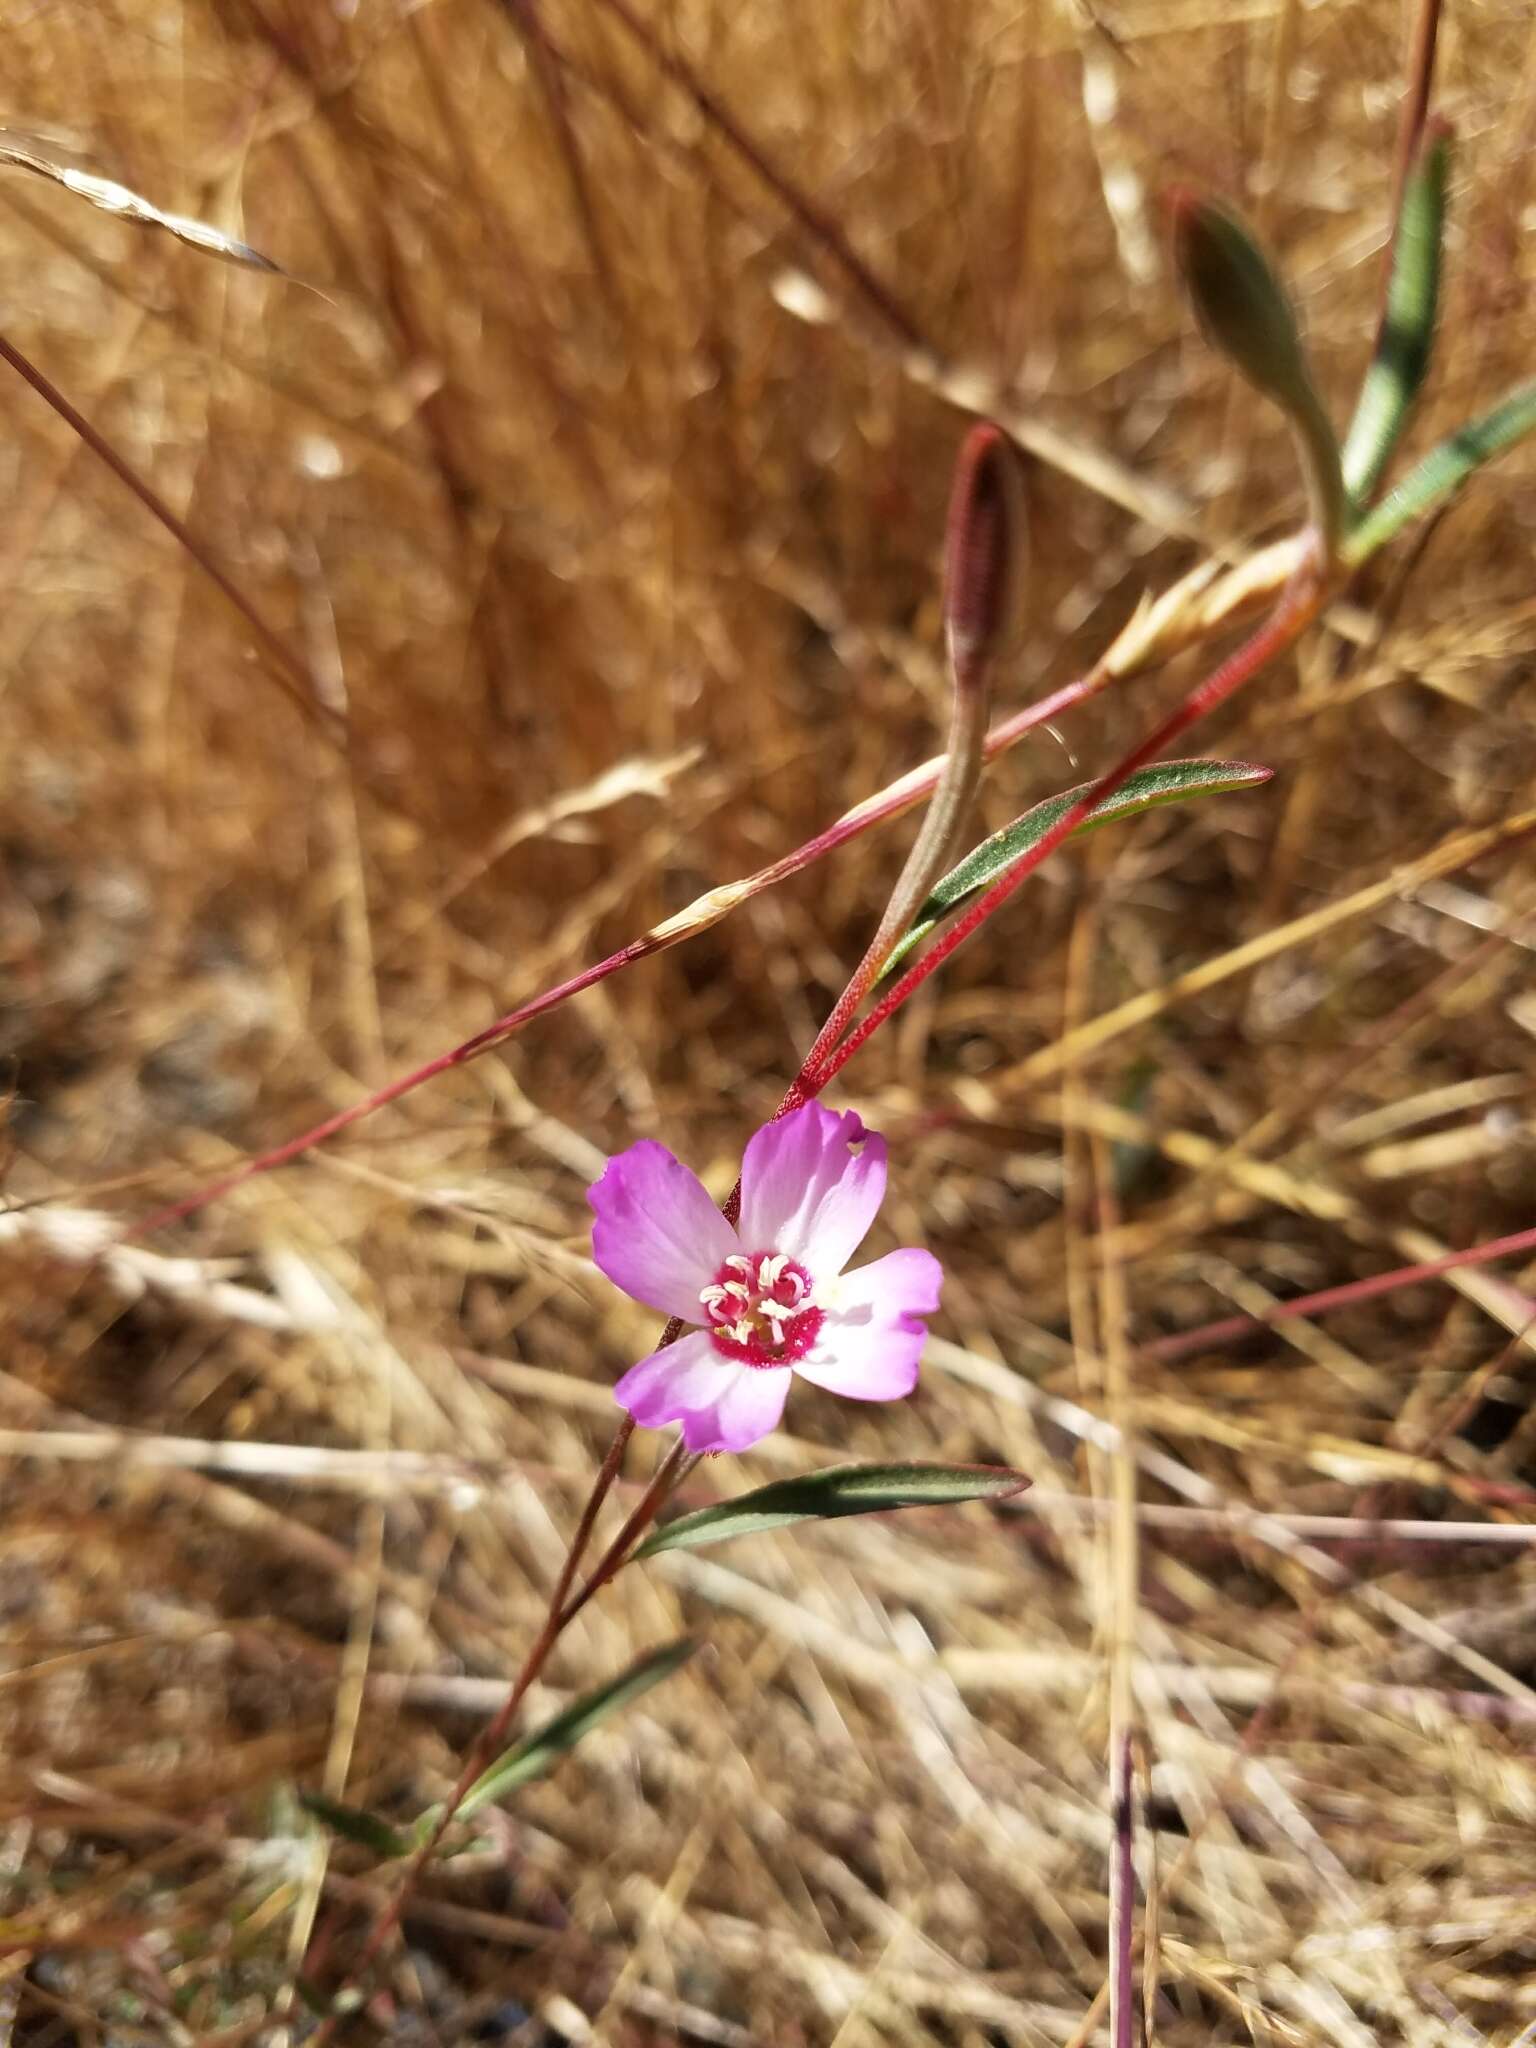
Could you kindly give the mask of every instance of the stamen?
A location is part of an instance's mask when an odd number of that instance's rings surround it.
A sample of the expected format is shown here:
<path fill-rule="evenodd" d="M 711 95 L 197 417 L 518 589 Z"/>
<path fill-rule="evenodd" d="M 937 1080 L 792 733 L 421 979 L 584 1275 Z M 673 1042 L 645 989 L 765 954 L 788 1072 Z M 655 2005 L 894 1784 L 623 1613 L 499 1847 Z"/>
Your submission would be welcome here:
<path fill-rule="evenodd" d="M 717 1351 L 727 1358 L 753 1367 L 780 1368 L 806 1356 L 824 1324 L 824 1312 L 813 1304 L 811 1277 L 793 1257 L 780 1251 L 731 1254 L 722 1264 L 714 1280 L 699 1292 L 702 1319 Z"/>

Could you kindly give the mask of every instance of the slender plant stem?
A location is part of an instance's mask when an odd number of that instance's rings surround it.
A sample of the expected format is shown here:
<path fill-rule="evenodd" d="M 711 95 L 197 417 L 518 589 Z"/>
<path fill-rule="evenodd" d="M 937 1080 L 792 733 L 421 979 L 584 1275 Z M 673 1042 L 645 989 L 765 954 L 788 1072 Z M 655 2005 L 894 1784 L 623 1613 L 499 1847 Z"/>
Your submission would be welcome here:
<path fill-rule="evenodd" d="M 1323 607 L 1326 593 L 1322 576 L 1307 562 L 1286 587 L 1269 620 L 1141 744 L 1104 777 L 984 895 L 978 905 L 917 964 L 819 1070 L 804 1069 L 786 1095 L 778 1115 L 811 1097 L 946 958 L 1008 899 L 1032 869 L 1070 833 L 1085 815 L 1174 737 L 1214 709 L 1296 639 Z M 473 1745 L 442 1816 L 411 1859 L 395 1897 L 376 1919 L 348 1981 L 358 1981 L 370 1968 L 399 1921 L 409 1897 L 467 1793 L 507 1733 L 522 1702 L 562 1632 L 622 1566 L 637 1537 L 647 1528 L 669 1493 L 696 1463 L 679 1439 L 668 1451 L 642 1498 L 579 1591 L 561 1606 L 554 1599 L 500 1710 Z M 595 1497 L 583 1514 L 558 1583 L 559 1593 L 567 1594 L 601 1502 Z M 611 1486 L 627 1437 L 622 1425 L 594 1486 L 594 1497 Z M 332 2041 L 339 2016 L 333 2009 L 314 2036 L 317 2048 Z M 729 1218 L 739 1205 L 739 1184 L 722 1208 Z M 682 1327 L 674 1318 L 661 1342 L 673 1341 Z"/>
<path fill-rule="evenodd" d="M 581 1589 L 568 1602 L 559 1616 L 560 1628 L 567 1626 L 585 1606 L 622 1568 L 634 1544 L 650 1525 L 666 1500 L 697 1466 L 703 1454 L 689 1454 L 680 1438 L 671 1448 L 659 1466 L 646 1492 Z"/>
<path fill-rule="evenodd" d="M 599 1512 L 618 1475 L 627 1447 L 636 1427 L 633 1417 L 626 1412 L 611 1442 L 577 1526 L 549 1602 L 550 1613 L 558 1614 L 562 1611 L 590 1540 Z"/>
<path fill-rule="evenodd" d="M 375 1918 L 360 1954 L 334 1995 L 337 2000 L 367 1975 L 400 1920 L 428 1862 L 432 1859 L 458 1808 L 503 1741 L 526 1694 L 544 1666 L 559 1634 L 556 1614 L 549 1612 L 510 1688 L 503 1705 L 473 1743 L 447 1803 L 428 1836 L 414 1852 L 394 1896 Z M 342 2014 L 333 2007 L 312 2037 L 312 2048 L 328 2048 Z"/>
<path fill-rule="evenodd" d="M 561 1633 L 623 1565 L 637 1537 L 648 1527 L 670 1492 L 696 1464 L 679 1438 L 664 1457 L 645 1493 L 578 1593 L 568 1595 L 601 1505 L 615 1477 L 633 1424 L 628 1417 L 615 1436 L 580 1520 L 542 1625 L 500 1709 L 472 1746 L 450 1798 L 430 1834 L 413 1855 L 394 1898 L 375 1921 L 347 1981 L 354 1984 L 367 1973 L 401 1919 L 404 1908 L 467 1793 L 505 1737 L 528 1690 L 544 1666 Z M 788 1092 L 779 1114 L 814 1095 L 855 1050 L 959 944 L 1003 903 L 1031 870 L 1105 797 L 1174 736 L 1214 708 L 1296 638 L 1325 602 L 1322 577 L 1306 566 L 1288 583 L 1269 621 L 1142 744 L 1114 768 L 990 889 L 972 912 L 912 970 L 819 1071 L 806 1067 Z M 340 2015 L 333 2008 L 314 2037 L 317 2048 L 332 2041 Z M 739 1210 L 740 1183 L 722 1207 L 728 1219 Z M 674 1318 L 663 1333 L 662 1344 L 674 1341 L 683 1325 Z M 460 1047 L 449 1063 L 469 1055 Z"/>
<path fill-rule="evenodd" d="M 553 1588 L 541 1627 L 503 1702 L 471 1746 L 451 1794 L 431 1832 L 413 1854 L 395 1894 L 374 1920 L 362 1952 L 336 1996 L 364 1977 L 400 1920 L 428 1862 L 433 1856 L 468 1792 L 504 1742 L 526 1693 L 539 1674 L 568 1621 L 567 1599 L 598 1515 L 617 1476 L 636 1423 L 626 1414 L 614 1435 L 594 1482 Z M 333 2010 L 322 2022 L 313 2039 L 316 2048 L 332 2040 L 339 2015 Z M 656 1488 L 654 1479 L 646 1500 Z"/>
<path fill-rule="evenodd" d="M 254 1156 L 194 1192 L 147 1215 L 125 1228 L 122 1241 L 131 1242 L 190 1217 L 258 1176 L 283 1167 L 432 1080 L 483 1055 L 538 1018 L 614 974 L 699 933 L 745 901 L 795 875 L 870 828 L 911 808 L 935 787 L 943 770 L 944 757 L 936 757 L 857 805 L 797 849 L 744 878 L 711 890 L 694 904 L 602 960 L 534 996 L 467 1039 L 274 1148 Z M 999 723 L 987 737 L 984 752 L 988 760 L 1006 751 L 1029 733 L 1094 696 L 1118 677 L 1116 669 L 1105 662 Z"/>
<path fill-rule="evenodd" d="M 316 694 L 310 670 L 209 552 L 200 539 L 137 472 L 113 445 L 10 340 L 0 333 L 0 356 L 30 385 L 172 536 L 241 616 L 272 659 L 276 681 L 304 716 L 335 746 L 344 745 L 345 725 L 341 717 Z"/>
<path fill-rule="evenodd" d="M 1134 1956 L 1137 1947 L 1135 1854 L 1136 1814 L 1135 1761 L 1140 1745 L 1136 1668 L 1140 1631 L 1139 1603 L 1141 1572 L 1136 1423 L 1132 1363 L 1127 1337 L 1129 1310 L 1123 1266 L 1113 1247 L 1120 1220 L 1110 1145 L 1103 1137 L 1093 1137 L 1089 1145 L 1100 1247 L 1099 1336 L 1103 1359 L 1102 1399 L 1117 1439 L 1110 1463 L 1111 1519 L 1107 1533 L 1110 1619 L 1109 1670 L 1109 1774 L 1113 1832 L 1110 1862 L 1110 2030 L 1114 2048 L 1135 2048 L 1136 2016 Z"/>
<path fill-rule="evenodd" d="M 600 1510 L 614 1482 L 636 1423 L 626 1414 L 609 1447 L 575 1531 L 538 1632 L 500 1708 L 472 1744 L 450 1796 L 431 1831 L 414 1852 L 393 1897 L 374 1920 L 361 1953 L 335 1994 L 336 1999 L 367 1975 L 400 1920 L 415 1889 L 467 1795 L 505 1741 L 520 1706 L 562 1634 L 585 1606 L 620 1570 L 635 1542 L 647 1529 L 671 1492 L 697 1466 L 699 1456 L 688 1454 L 680 1437 L 665 1453 L 646 1491 L 581 1588 L 572 1596 L 570 1590 Z M 313 2037 L 315 2048 L 331 2043 L 340 2015 L 333 2007 Z"/>
<path fill-rule="evenodd" d="M 1134 1966 L 1137 1943 L 1135 1924 L 1134 1815 L 1133 1737 L 1129 1725 L 1120 1725 L 1118 1720 L 1111 1737 L 1110 1773 L 1113 1827 L 1111 1847 L 1110 1916 L 1110 2023 L 1113 2048 L 1135 2048 L 1136 2015 Z"/>
<path fill-rule="evenodd" d="M 835 221 L 782 171 L 680 53 L 666 47 L 625 0 L 597 0 L 601 8 L 618 21 L 655 67 L 690 99 L 705 122 L 719 132 L 730 146 L 811 236 L 835 260 L 872 307 L 909 348 L 921 348 L 925 341 L 907 311 L 854 250 Z"/>
<path fill-rule="evenodd" d="M 1303 567 L 1286 588 L 1269 619 L 1144 740 L 1084 793 L 1039 840 L 1025 852 L 903 977 L 816 1070 L 802 1072 L 785 1096 L 780 1115 L 818 1094 L 862 1046 L 958 948 L 1008 900 L 1031 872 L 1061 844 L 1093 809 L 1180 734 L 1214 710 L 1295 641 L 1323 608 L 1326 588 L 1314 568 Z"/>
<path fill-rule="evenodd" d="M 837 1044 L 914 914 L 941 873 L 973 801 L 981 773 L 988 701 L 986 691 L 955 689 L 949 739 L 939 780 L 919 833 L 870 944 L 806 1056 L 803 1070 L 813 1071 Z"/>
<path fill-rule="evenodd" d="M 1536 1251 L 1536 1229 L 1528 1229 L 1471 1248 L 1298 1297 L 1256 1314 L 1239 1314 L 1142 1345 L 1139 1356 L 1161 1360 L 1177 1358 L 1279 1322 L 1322 1314 L 1453 1272 Z"/>

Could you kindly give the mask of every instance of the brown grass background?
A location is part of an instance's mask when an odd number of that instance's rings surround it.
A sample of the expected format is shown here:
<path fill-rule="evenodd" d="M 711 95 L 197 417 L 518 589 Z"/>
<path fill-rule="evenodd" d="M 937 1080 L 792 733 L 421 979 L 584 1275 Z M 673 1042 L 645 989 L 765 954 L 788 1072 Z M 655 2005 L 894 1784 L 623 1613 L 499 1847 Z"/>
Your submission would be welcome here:
<path fill-rule="evenodd" d="M 607 1152 L 654 1133 L 725 1187 L 862 947 L 912 827 L 890 826 L 182 1228 L 104 1258 L 105 1216 L 124 1224 L 443 1048 L 698 894 L 775 857 L 933 750 L 945 716 L 936 595 L 944 498 L 969 396 L 1124 465 L 1129 505 L 1047 461 L 1032 466 L 1029 612 L 1000 710 L 1069 678 L 1199 552 L 1282 533 L 1301 504 L 1284 433 L 1198 342 L 1165 263 L 1157 191 L 1193 179 L 1243 202 L 1285 260 L 1333 407 L 1344 414 L 1370 342 L 1401 83 L 1406 11 L 1386 0 L 1147 0 L 1096 11 L 1034 0 L 662 0 L 643 47 L 602 0 L 136 3 L 18 8 L 6 25 L 5 119 L 61 139 L 160 204 L 241 234 L 304 282 L 259 277 L 116 222 L 22 171 L 0 172 L 0 324 L 155 486 L 300 657 L 349 739 L 330 745 L 198 567 L 19 379 L 0 381 L 3 1044 L 11 1080 L 4 1263 L 0 2039 L 10 2044 L 281 2041 L 309 2023 L 283 2003 L 299 1956 L 334 1976 L 380 1895 L 363 1851 L 323 1841 L 294 1799 L 308 1785 L 406 1820 L 445 1788 L 531 1634 L 612 1416 L 608 1387 L 655 1331 L 588 1266 L 584 1189 Z M 1268 789 L 1155 816 L 1066 851 L 849 1070 L 839 1096 L 892 1138 L 892 1189 L 877 1244 L 927 1242 L 950 1276 L 920 1395 L 872 1412 L 803 1389 L 762 1453 L 696 1475 L 694 1498 L 849 1455 L 1007 1459 L 1035 1477 L 1028 1504 L 832 1526 L 627 1572 L 561 1645 L 535 1716 L 684 1629 L 713 1648 L 517 1800 L 427 1886 L 357 2037 L 414 2043 L 1061 2044 L 1105 2040 L 1110 1461 L 1082 1440 L 1124 1346 L 1529 1225 L 1533 1212 L 1531 866 L 1522 847 L 1352 916 L 1194 994 L 1177 977 L 1533 801 L 1536 463 L 1516 453 L 1356 591 L 1355 638 L 1321 627 L 1198 742 L 1275 768 Z M 1528 1297 L 1506 1267 L 1130 1371 L 1145 1506 L 1137 1666 L 1141 1962 L 1155 2042 L 1512 2045 L 1536 2016 L 1536 1580 L 1523 1542 L 1312 1542 L 1253 1513 L 1520 1523 L 1536 1482 Z M 1436 98 L 1459 132 L 1443 341 L 1415 447 L 1530 372 L 1536 51 L 1526 7 L 1450 0 Z M 1028 741 L 988 775 L 975 835 L 1107 765 L 1201 670 L 1188 656 Z M 1153 1015 L 1077 1060 L 1047 1051 L 1088 1018 L 1158 989 Z"/>

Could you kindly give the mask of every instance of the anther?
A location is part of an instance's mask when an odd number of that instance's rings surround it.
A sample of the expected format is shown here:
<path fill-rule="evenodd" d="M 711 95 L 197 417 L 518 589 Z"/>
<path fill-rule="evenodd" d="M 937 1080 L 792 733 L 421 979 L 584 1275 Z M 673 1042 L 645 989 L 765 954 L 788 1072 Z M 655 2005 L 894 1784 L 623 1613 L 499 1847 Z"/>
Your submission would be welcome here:
<path fill-rule="evenodd" d="M 723 1262 L 714 1280 L 698 1294 L 703 1316 L 716 1349 L 729 1358 L 754 1367 L 782 1367 L 806 1356 L 822 1327 L 824 1313 L 812 1304 L 810 1275 L 787 1253 L 771 1252 L 732 1254 Z"/>

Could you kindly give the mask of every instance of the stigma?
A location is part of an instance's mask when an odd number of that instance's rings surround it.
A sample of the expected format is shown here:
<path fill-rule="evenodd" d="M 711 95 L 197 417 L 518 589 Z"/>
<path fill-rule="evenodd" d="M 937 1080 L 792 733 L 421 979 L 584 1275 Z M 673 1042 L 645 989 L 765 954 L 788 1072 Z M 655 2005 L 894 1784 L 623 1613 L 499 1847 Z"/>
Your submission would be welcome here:
<path fill-rule="evenodd" d="M 753 1367 L 776 1368 L 789 1365 L 806 1356 L 822 1327 L 825 1312 L 813 1303 L 811 1277 L 801 1264 L 780 1251 L 733 1254 L 725 1260 L 712 1282 L 699 1293 L 706 1328 L 719 1354 Z"/>

